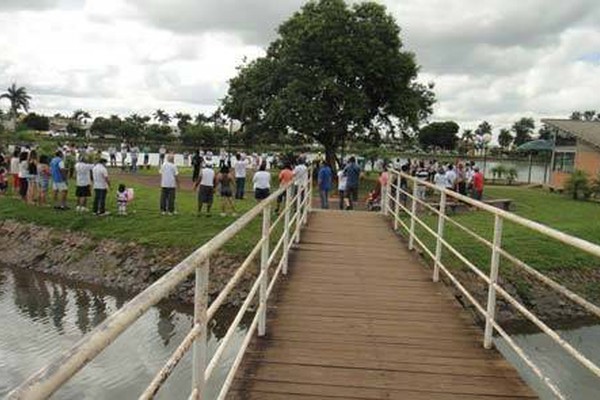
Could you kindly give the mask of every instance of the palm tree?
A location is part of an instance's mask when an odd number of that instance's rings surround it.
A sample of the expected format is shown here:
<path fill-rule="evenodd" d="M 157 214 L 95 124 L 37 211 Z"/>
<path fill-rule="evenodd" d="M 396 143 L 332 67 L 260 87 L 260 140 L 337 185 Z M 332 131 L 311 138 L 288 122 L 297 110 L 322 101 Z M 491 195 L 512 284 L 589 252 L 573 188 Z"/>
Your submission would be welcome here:
<path fill-rule="evenodd" d="M 10 113 L 14 119 L 22 108 L 26 113 L 29 108 L 29 103 L 32 98 L 28 95 L 25 87 L 17 87 L 14 82 L 7 90 L 7 92 L 0 95 L 0 99 L 7 98 L 10 102 Z"/>
<path fill-rule="evenodd" d="M 210 121 L 210 118 L 204 114 L 202 113 L 198 113 L 194 119 L 196 124 L 199 125 L 203 125 Z"/>
<path fill-rule="evenodd" d="M 174 118 L 178 120 L 177 125 L 180 131 L 183 132 L 184 129 L 188 126 L 192 119 L 192 117 L 188 114 L 179 112 L 174 115 Z"/>
<path fill-rule="evenodd" d="M 467 143 L 471 142 L 474 140 L 474 136 L 473 131 L 472 129 L 464 129 L 462 136 L 462 140 Z"/>
<path fill-rule="evenodd" d="M 171 116 L 163 110 L 162 109 L 158 109 L 154 112 L 153 116 L 156 121 L 164 125 L 165 125 L 169 124 L 171 120 Z"/>

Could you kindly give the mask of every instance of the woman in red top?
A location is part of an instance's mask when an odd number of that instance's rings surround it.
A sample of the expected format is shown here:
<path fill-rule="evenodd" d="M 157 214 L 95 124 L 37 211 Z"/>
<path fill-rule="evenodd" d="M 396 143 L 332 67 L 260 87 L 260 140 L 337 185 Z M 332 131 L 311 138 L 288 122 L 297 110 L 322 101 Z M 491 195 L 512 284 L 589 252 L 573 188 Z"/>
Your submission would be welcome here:
<path fill-rule="evenodd" d="M 481 201 L 483 192 L 484 184 L 484 179 L 483 174 L 479 171 L 479 167 L 474 167 L 474 172 L 472 180 L 473 188 L 473 198 L 477 200 Z"/>

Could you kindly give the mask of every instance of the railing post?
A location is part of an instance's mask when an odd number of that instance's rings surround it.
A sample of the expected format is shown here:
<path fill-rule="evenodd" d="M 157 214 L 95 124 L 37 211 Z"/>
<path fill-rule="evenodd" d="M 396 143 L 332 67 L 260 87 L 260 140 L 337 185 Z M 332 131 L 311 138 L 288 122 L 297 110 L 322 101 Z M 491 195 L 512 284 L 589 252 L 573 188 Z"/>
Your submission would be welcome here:
<path fill-rule="evenodd" d="M 488 292 L 488 297 L 486 317 L 486 324 L 484 336 L 484 348 L 489 349 L 492 347 L 493 327 L 493 322 L 495 318 L 496 304 L 496 293 L 495 286 L 498 279 L 498 275 L 500 256 L 500 252 L 499 252 L 501 245 L 503 220 L 499 215 L 495 215 L 494 228 L 494 234 L 490 270 L 490 282 Z"/>
<path fill-rule="evenodd" d="M 209 272 L 210 264 L 208 258 L 204 263 L 196 268 L 195 275 L 194 319 L 194 325 L 201 325 L 201 332 L 195 340 L 193 346 L 193 381 L 192 392 L 196 392 L 196 399 L 201 400 L 204 398 L 205 386 L 205 371 L 207 363 L 207 322 L 208 294 Z"/>
<path fill-rule="evenodd" d="M 385 217 L 389 214 L 387 205 L 388 201 L 388 188 L 389 178 L 388 181 L 385 186 L 381 186 L 381 207 L 380 211 Z"/>
<path fill-rule="evenodd" d="M 312 204 L 313 182 L 313 172 L 312 168 L 307 169 L 308 175 L 307 189 L 308 197 L 306 207 L 306 214 L 305 223 L 307 222 L 307 218 L 308 214 L 312 209 Z"/>
<path fill-rule="evenodd" d="M 400 209 L 399 205 L 400 199 L 400 182 L 401 178 L 400 174 L 397 174 L 396 187 L 395 201 L 394 208 L 394 230 L 397 231 L 399 226 L 398 221 L 399 209 Z"/>
<path fill-rule="evenodd" d="M 268 281 L 268 269 L 269 247 L 270 214 L 271 210 L 271 206 L 269 203 L 263 210 L 262 233 L 262 237 L 263 241 L 261 249 L 261 269 L 262 277 L 260 287 L 259 303 L 260 305 L 259 309 L 260 315 L 258 325 L 258 336 L 264 336 L 266 332 L 267 295 Z"/>
<path fill-rule="evenodd" d="M 305 187 L 303 191 L 305 197 L 304 202 L 302 223 L 304 226 L 307 222 L 308 216 L 308 212 L 311 206 L 312 188 L 312 173 L 310 169 L 307 169 L 307 176 L 304 183 Z"/>
<path fill-rule="evenodd" d="M 417 210 L 417 201 L 416 201 L 418 189 L 418 181 L 415 177 L 413 180 L 413 184 L 411 208 L 410 230 L 409 233 L 409 242 L 408 246 L 409 250 L 414 250 L 414 242 L 415 218 Z"/>
<path fill-rule="evenodd" d="M 444 232 L 444 228 L 446 207 L 447 196 L 443 189 L 440 193 L 440 197 L 438 223 L 436 243 L 436 248 L 434 268 L 433 275 L 433 282 L 439 282 L 439 275 L 440 265 L 442 253 L 442 241 Z"/>
<path fill-rule="evenodd" d="M 295 219 L 295 242 L 297 245 L 300 241 L 300 231 L 302 215 L 301 201 L 303 188 L 302 183 L 298 182 L 295 184 L 296 196 Z"/>
<path fill-rule="evenodd" d="M 292 187 L 291 185 L 286 188 L 285 195 L 285 205 L 284 228 L 283 251 L 282 257 L 283 257 L 282 264 L 282 271 L 283 275 L 287 275 L 288 271 L 289 255 L 290 229 L 290 217 L 291 199 Z"/>

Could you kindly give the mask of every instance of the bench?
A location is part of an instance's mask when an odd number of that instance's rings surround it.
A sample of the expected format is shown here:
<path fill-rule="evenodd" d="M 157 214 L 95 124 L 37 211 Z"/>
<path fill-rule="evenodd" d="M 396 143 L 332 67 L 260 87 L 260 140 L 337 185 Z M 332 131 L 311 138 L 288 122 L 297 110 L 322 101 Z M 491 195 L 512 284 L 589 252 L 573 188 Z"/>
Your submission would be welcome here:
<path fill-rule="evenodd" d="M 500 208 L 506 211 L 510 211 L 511 206 L 512 202 L 512 199 L 483 199 L 482 202 L 489 205 L 499 208 Z"/>

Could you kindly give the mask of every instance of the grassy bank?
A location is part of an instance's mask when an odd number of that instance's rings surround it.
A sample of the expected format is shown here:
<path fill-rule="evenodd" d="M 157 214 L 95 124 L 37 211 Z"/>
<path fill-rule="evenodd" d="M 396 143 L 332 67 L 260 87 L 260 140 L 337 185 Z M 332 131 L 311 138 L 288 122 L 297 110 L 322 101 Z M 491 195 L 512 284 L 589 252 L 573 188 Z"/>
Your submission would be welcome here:
<path fill-rule="evenodd" d="M 593 301 L 600 302 L 600 280 L 589 279 L 590 276 L 600 276 L 600 259 L 514 223 L 505 220 L 503 230 L 502 247 L 510 253 L 540 271 L 552 277 Z M 600 244 L 600 204 L 574 201 L 564 196 L 535 189 L 506 187 L 487 187 L 485 195 L 490 197 L 512 199 L 516 214 L 594 243 Z M 491 250 L 454 225 L 446 223 L 445 236 L 450 243 L 480 269 L 487 272 L 490 264 Z M 484 211 L 458 213 L 450 217 L 491 242 L 493 237 L 493 216 Z M 512 283 L 522 297 L 527 297 L 531 289 L 529 280 L 523 280 L 523 274 L 508 260 L 501 258 L 500 277 Z M 446 249 L 443 254 L 443 263 L 454 269 L 466 271 L 467 267 Z M 429 249 L 435 252 L 435 240 L 426 230 L 417 224 L 417 233 Z M 437 217 L 427 216 L 424 221 L 435 231 L 437 226 Z"/>
<path fill-rule="evenodd" d="M 158 183 L 153 182 L 151 176 L 114 175 L 118 172 L 110 170 L 113 188 L 109 192 L 107 208 L 112 214 L 106 217 L 97 217 L 89 213 L 77 213 L 73 209 L 75 205 L 74 188 L 71 183 L 69 198 L 69 204 L 73 210 L 63 211 L 57 211 L 51 208 L 28 205 L 17 199 L 9 197 L 0 197 L 0 220 L 13 219 L 18 221 L 35 223 L 56 228 L 82 232 L 96 238 L 130 241 L 149 246 L 174 247 L 192 250 L 206 242 L 233 222 L 237 218 L 232 216 L 220 217 L 221 197 L 216 195 L 211 217 L 196 215 L 197 206 L 196 195 L 190 188 L 191 174 L 187 170 L 182 175 L 183 188 L 177 192 L 176 207 L 178 214 L 173 216 L 161 216 L 159 210 L 160 189 Z M 230 254 L 246 254 L 255 243 L 259 235 L 260 221 L 256 220 L 224 248 Z M 135 199 L 128 207 L 128 216 L 116 216 L 116 185 L 123 183 L 135 189 Z M 239 215 L 251 209 L 256 203 L 248 186 L 245 200 L 236 200 L 235 205 Z M 155 169 L 143 175 L 157 174 Z M 91 201 L 87 205 L 91 209 Z"/>

